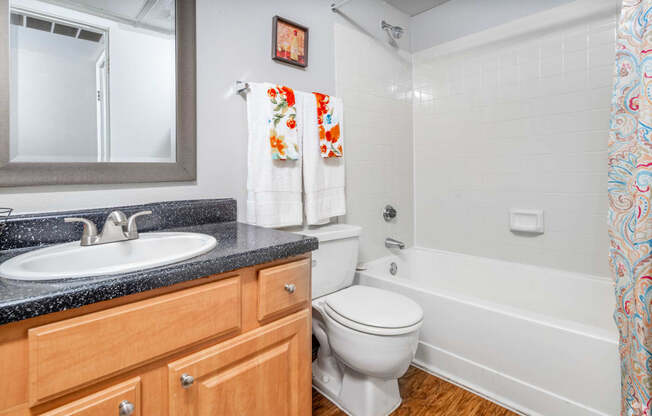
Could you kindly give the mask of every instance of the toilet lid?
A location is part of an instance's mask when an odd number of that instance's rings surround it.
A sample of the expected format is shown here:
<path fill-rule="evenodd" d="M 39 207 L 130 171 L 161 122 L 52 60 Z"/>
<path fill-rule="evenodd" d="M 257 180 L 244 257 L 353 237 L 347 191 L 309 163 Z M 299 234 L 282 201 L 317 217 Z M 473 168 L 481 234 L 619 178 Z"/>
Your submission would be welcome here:
<path fill-rule="evenodd" d="M 407 297 L 381 289 L 365 286 L 356 285 L 328 295 L 325 300 L 328 307 L 342 317 L 359 324 L 366 326 L 391 329 L 409 327 L 419 323 L 423 317 L 423 311 L 417 303 Z"/>

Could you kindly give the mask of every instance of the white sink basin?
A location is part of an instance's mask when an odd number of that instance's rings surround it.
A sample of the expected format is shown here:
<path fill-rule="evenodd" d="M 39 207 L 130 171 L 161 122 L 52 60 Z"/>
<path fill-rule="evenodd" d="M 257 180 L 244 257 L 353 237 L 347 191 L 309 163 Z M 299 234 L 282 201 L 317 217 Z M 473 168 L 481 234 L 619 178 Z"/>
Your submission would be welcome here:
<path fill-rule="evenodd" d="M 14 257 L 0 264 L 0 276 L 8 279 L 33 281 L 59 279 L 68 279 L 131 272 L 175 263 L 201 255 L 213 249 L 217 244 L 216 239 L 209 235 L 194 233 L 161 232 L 141 234 L 139 238 L 135 240 L 83 247 L 77 242 L 66 243 L 37 250 Z"/>

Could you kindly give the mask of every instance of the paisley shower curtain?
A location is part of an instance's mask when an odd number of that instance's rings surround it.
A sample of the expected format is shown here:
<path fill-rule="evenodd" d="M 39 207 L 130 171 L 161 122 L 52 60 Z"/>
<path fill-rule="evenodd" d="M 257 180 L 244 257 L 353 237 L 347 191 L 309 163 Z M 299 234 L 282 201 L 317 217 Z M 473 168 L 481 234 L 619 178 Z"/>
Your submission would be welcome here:
<path fill-rule="evenodd" d="M 610 205 L 608 217 L 610 240 L 610 265 L 615 282 L 616 308 L 614 316 L 620 332 L 619 347 L 621 366 L 621 416 L 652 416 L 652 214 L 650 205 L 652 188 L 652 0 L 624 0 L 617 32 L 616 67 L 608 157 L 608 189 Z"/>

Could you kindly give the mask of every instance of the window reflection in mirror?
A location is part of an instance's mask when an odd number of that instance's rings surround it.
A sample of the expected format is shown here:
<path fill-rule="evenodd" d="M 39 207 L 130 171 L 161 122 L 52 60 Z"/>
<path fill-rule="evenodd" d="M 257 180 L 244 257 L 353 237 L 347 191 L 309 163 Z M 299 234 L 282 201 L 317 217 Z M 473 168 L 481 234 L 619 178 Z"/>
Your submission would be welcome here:
<path fill-rule="evenodd" d="M 174 0 L 12 0 L 10 26 L 10 161 L 15 162 L 46 162 L 53 163 L 88 162 L 176 162 L 175 37 Z"/>

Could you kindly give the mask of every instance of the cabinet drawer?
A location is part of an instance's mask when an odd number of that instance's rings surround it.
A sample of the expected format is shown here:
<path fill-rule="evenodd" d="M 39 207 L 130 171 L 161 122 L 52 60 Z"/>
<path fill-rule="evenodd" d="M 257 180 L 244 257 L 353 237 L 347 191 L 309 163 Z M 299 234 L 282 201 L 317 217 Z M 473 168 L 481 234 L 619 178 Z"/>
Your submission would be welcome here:
<path fill-rule="evenodd" d="M 169 294 L 31 329 L 28 334 L 29 362 L 29 397 L 31 405 L 36 403 L 125 369 L 132 368 L 144 362 L 197 342 L 238 330 L 241 325 L 241 285 L 239 275 L 230 278 Z"/>
<path fill-rule="evenodd" d="M 259 270 L 258 275 L 258 311 L 257 313 L 259 321 L 265 320 L 271 316 L 291 311 L 301 306 L 305 305 L 310 298 L 310 276 L 311 270 L 310 259 L 303 259 L 294 262 Z"/>
<path fill-rule="evenodd" d="M 130 416 L 141 416 L 140 385 L 140 378 L 136 377 L 127 381 L 105 389 L 63 406 L 42 414 L 40 416 L 115 416 L 119 414 L 121 406 L 125 408 L 132 406 L 133 410 Z"/>

